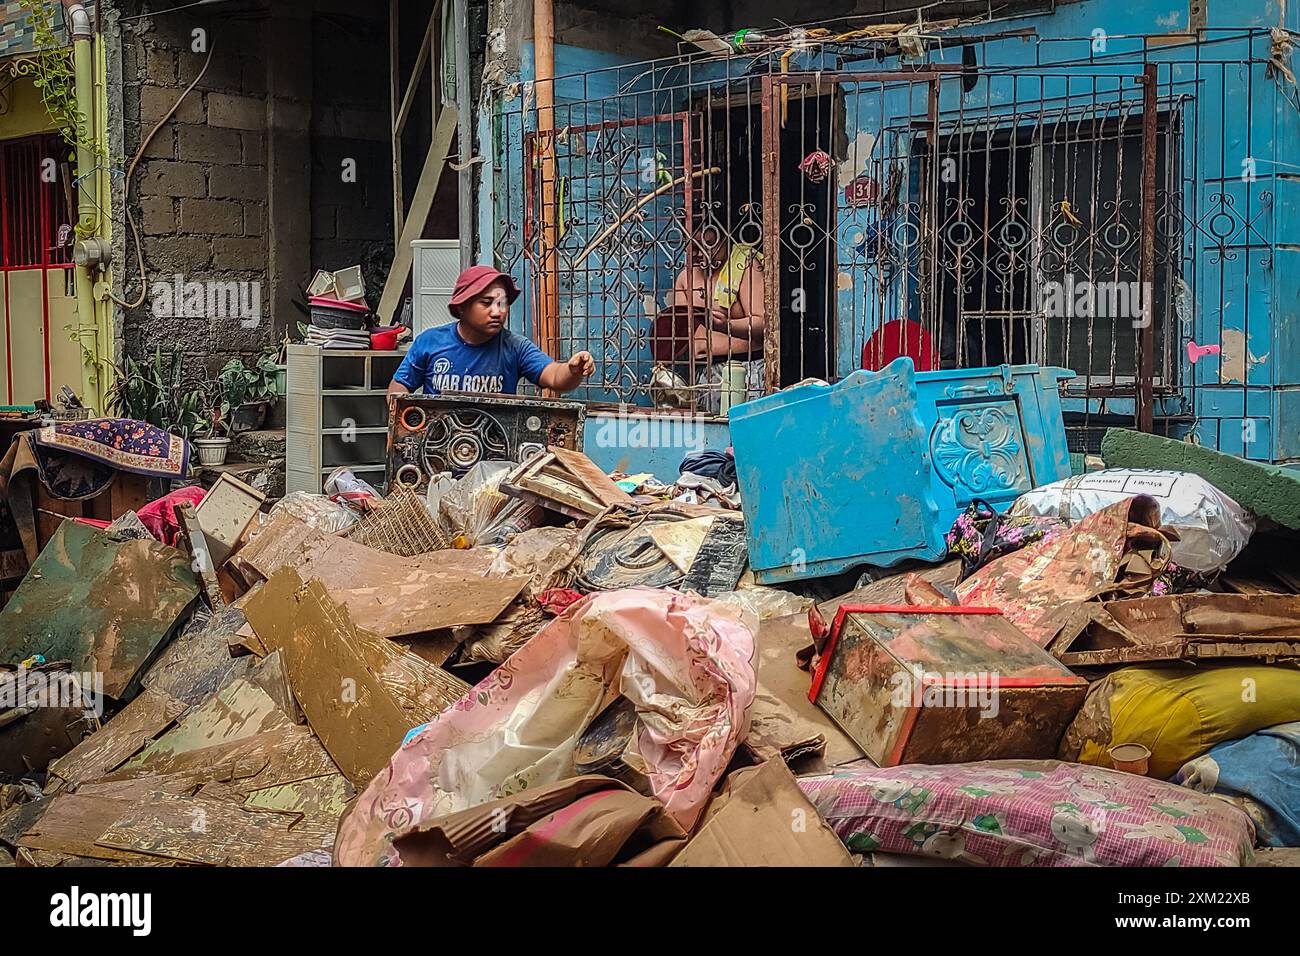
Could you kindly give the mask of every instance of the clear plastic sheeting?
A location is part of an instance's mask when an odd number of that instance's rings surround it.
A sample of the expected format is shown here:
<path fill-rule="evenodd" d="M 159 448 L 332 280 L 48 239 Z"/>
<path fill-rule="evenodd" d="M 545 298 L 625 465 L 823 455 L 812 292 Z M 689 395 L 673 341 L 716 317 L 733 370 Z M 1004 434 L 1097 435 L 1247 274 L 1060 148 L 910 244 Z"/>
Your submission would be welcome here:
<path fill-rule="evenodd" d="M 1221 570 L 1246 546 L 1255 528 L 1255 518 L 1231 498 L 1200 476 L 1180 471 L 1148 469 L 1107 469 L 1051 483 L 1022 494 L 1011 507 L 1010 514 L 1057 517 L 1070 521 L 1079 520 L 1122 500 L 1139 494 L 1150 495 L 1159 505 L 1161 525 L 1176 531 L 1179 539 L 1172 544 L 1172 558 L 1179 566 L 1208 575 Z"/>
<path fill-rule="evenodd" d="M 504 544 L 511 535 L 536 527 L 541 521 L 543 511 L 540 507 L 507 495 L 500 491 L 501 480 L 518 464 L 506 461 L 482 461 L 449 487 L 441 479 L 431 483 L 426 500 L 448 532 L 455 548 L 490 547 Z"/>
<path fill-rule="evenodd" d="M 308 492 L 296 491 L 288 494 L 273 506 L 268 513 L 268 522 L 280 514 L 288 514 L 322 532 L 332 534 L 347 530 L 359 520 L 359 515 L 347 506 L 338 503 L 323 495 L 313 494 Z"/>

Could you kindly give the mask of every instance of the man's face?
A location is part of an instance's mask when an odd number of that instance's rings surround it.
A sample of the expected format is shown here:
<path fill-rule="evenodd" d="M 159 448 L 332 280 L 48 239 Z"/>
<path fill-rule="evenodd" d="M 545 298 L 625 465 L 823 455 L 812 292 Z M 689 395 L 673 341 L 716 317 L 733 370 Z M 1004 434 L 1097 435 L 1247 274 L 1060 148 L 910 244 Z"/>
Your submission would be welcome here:
<path fill-rule="evenodd" d="M 490 285 L 468 302 L 462 305 L 460 311 L 460 320 L 481 335 L 489 336 L 500 332 L 508 318 L 509 305 L 505 283 L 499 280 Z"/>

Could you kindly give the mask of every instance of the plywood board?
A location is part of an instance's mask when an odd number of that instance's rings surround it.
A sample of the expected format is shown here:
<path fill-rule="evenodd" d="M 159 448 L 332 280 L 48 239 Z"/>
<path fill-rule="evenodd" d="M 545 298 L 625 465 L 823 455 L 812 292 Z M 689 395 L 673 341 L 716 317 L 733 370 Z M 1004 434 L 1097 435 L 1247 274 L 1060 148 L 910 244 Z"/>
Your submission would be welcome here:
<path fill-rule="evenodd" d="M 87 738 L 71 751 L 51 764 L 48 770 L 51 774 L 74 786 L 103 776 L 131 757 L 161 732 L 186 710 L 187 705 L 172 698 L 163 691 L 151 688 L 145 690 L 98 731 Z"/>
<path fill-rule="evenodd" d="M 174 729 L 148 746 L 122 769 L 154 768 L 164 773 L 173 756 L 294 726 L 267 692 L 242 678 L 229 685 L 183 718 Z"/>
<path fill-rule="evenodd" d="M 292 726 L 252 737 L 160 758 L 146 766 L 122 768 L 105 778 L 104 784 L 160 775 L 186 781 L 193 788 L 210 781 L 227 782 L 243 793 L 337 772 L 337 768 L 315 735 L 305 727 Z"/>
<path fill-rule="evenodd" d="M 522 590 L 527 580 L 519 576 L 487 578 L 491 557 L 478 551 L 448 550 L 408 559 L 388 554 L 345 539 L 323 534 L 288 515 L 279 515 L 232 559 L 244 563 L 263 579 L 283 568 L 293 568 L 302 580 L 319 580 L 334 599 L 347 607 L 355 625 L 383 637 L 396 638 L 454 626 L 489 623 L 497 618 Z M 245 608 L 252 599 L 252 591 L 237 603 Z"/>
<path fill-rule="evenodd" d="M 390 641 L 375 636 L 358 629 L 356 633 L 364 659 L 402 710 L 411 728 L 426 722 L 454 703 L 470 690 L 470 685 L 419 656 Z"/>
<path fill-rule="evenodd" d="M 36 822 L 18 840 L 19 846 L 95 858 L 128 862 L 138 859 L 138 855 L 128 849 L 100 847 L 95 843 L 118 818 L 139 804 L 136 800 L 110 797 L 99 795 L 61 794 L 51 798 L 50 805 Z M 156 802 L 167 799 L 167 795 L 155 793 L 151 798 Z"/>
<path fill-rule="evenodd" d="M 386 764 L 410 728 L 401 708 L 368 665 L 355 630 L 338 604 L 332 601 L 320 581 L 303 582 L 291 568 L 276 572 L 245 609 L 249 619 L 269 650 L 282 649 L 292 687 L 312 729 L 347 779 L 360 789 Z"/>
<path fill-rule="evenodd" d="M 662 524 L 651 528 L 649 534 L 654 542 L 682 573 L 688 572 L 707 535 L 710 528 L 718 518 L 713 515 Z"/>
<path fill-rule="evenodd" d="M 189 628 L 168 646 L 143 678 L 144 685 L 164 692 L 174 698 L 192 705 L 202 702 L 231 680 L 245 672 L 251 663 L 231 657 L 228 639 L 244 622 L 243 612 L 236 608 L 226 607 L 216 611 L 203 626 Z"/>
<path fill-rule="evenodd" d="M 318 579 L 328 590 L 345 589 L 397 579 L 418 582 L 423 576 L 436 578 L 450 575 L 487 573 L 492 557 L 477 550 L 457 550 L 441 551 L 411 558 L 405 558 L 372 549 L 347 539 L 323 533 L 290 515 L 280 514 L 266 525 L 238 553 L 235 560 L 250 567 L 260 578 L 269 579 L 279 568 L 294 568 L 303 580 Z"/>
<path fill-rule="evenodd" d="M 355 625 L 381 637 L 396 638 L 468 624 L 486 624 L 496 620 L 522 591 L 528 579 L 521 576 L 491 578 L 467 575 L 444 575 L 437 578 L 421 575 L 418 580 L 408 583 L 394 582 L 365 587 L 330 590 L 331 597 L 346 607 Z"/>
<path fill-rule="evenodd" d="M 73 671 L 103 671 L 103 694 L 112 699 L 123 699 L 136 687 L 142 671 L 197 596 L 198 586 L 185 554 L 155 541 L 116 540 L 88 526 L 64 521 L 0 614 L 0 662 L 18 662 L 33 654 L 71 661 Z"/>
<path fill-rule="evenodd" d="M 305 817 L 294 824 L 294 818 L 280 813 L 248 810 L 227 802 L 197 797 L 129 807 L 98 837 L 97 846 L 196 863 L 226 866 L 273 866 L 308 850 L 332 846 L 335 828 L 327 822 Z"/>
<path fill-rule="evenodd" d="M 349 800 L 355 795 L 355 791 L 342 774 L 334 773 L 297 782 L 248 792 L 244 807 L 300 813 L 307 817 L 330 818 L 336 821 L 343 813 Z"/>

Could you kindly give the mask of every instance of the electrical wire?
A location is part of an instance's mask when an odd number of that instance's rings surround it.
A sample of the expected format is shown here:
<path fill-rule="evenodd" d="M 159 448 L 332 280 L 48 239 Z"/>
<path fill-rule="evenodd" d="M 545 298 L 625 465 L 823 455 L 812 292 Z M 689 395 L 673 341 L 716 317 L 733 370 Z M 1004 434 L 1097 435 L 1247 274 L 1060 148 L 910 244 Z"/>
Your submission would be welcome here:
<path fill-rule="evenodd" d="M 141 286 L 139 296 L 134 302 L 129 302 L 119 297 L 110 290 L 109 295 L 114 302 L 128 309 L 138 308 L 146 300 L 148 285 L 141 240 L 130 205 L 130 191 L 134 172 L 147 147 L 159 130 L 173 115 L 203 77 L 210 64 L 215 47 L 215 43 L 209 43 L 207 56 L 199 72 L 164 116 L 157 122 L 143 139 L 127 167 L 124 178 L 125 188 L 123 201 L 126 217 L 136 248 L 138 273 Z"/>
<path fill-rule="evenodd" d="M 143 13 L 125 17 L 119 17 L 118 22 L 121 23 L 149 17 L 159 16 L 189 9 L 199 6 L 222 2 L 227 2 L 227 0 L 198 0 L 181 6 Z"/>

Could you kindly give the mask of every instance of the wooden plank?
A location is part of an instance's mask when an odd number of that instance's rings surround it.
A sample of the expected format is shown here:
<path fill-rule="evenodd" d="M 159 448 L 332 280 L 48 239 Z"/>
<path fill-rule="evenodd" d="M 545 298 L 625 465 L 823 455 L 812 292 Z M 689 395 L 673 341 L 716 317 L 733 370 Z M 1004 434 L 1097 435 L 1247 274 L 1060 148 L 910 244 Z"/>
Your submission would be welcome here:
<path fill-rule="evenodd" d="M 166 773 L 175 756 L 233 741 L 247 739 L 269 732 L 296 726 L 267 693 L 242 677 L 235 681 L 184 717 L 174 729 L 148 746 L 124 766 L 124 770 L 151 770 Z"/>
<path fill-rule="evenodd" d="M 161 690 L 151 688 L 145 690 L 101 729 L 84 740 L 70 752 L 52 763 L 49 768 L 49 773 L 74 786 L 104 776 L 135 754 L 186 710 L 186 704 L 171 697 Z"/>
<path fill-rule="evenodd" d="M 23 847 L 116 861 L 131 862 L 139 859 L 139 855 L 128 848 L 105 848 L 95 843 L 117 819 L 139 804 L 136 800 L 111 797 L 100 795 L 61 794 L 52 798 L 50 805 L 32 827 L 19 838 L 18 843 Z M 167 794 L 153 793 L 153 803 L 168 799 Z"/>
<path fill-rule="evenodd" d="M 558 446 L 550 446 L 548 450 L 564 468 L 576 478 L 582 485 L 603 507 L 614 506 L 633 506 L 635 503 L 632 497 L 620 488 L 587 456 L 581 452 Z"/>
<path fill-rule="evenodd" d="M 187 780 L 194 787 L 213 781 L 230 783 L 235 789 L 245 792 L 289 783 L 337 772 L 337 768 L 315 735 L 308 728 L 295 725 L 253 737 L 177 754 L 142 767 L 124 767 L 105 778 L 104 783 L 122 782 L 159 775 Z"/>
<path fill-rule="evenodd" d="M 422 69 L 428 61 L 435 25 L 435 21 L 439 6 L 435 4 L 424 34 L 411 75 L 408 81 L 393 123 L 393 130 L 396 140 L 400 142 L 421 78 Z"/>
<path fill-rule="evenodd" d="M 304 583 L 291 568 L 278 571 L 247 605 L 246 612 L 261 639 L 271 650 L 282 649 L 295 696 L 324 747 L 351 783 L 360 789 L 385 765 L 411 727 L 401 709 L 376 675 L 367 667 L 361 643 L 345 612 L 329 596 L 319 581 Z"/>
<path fill-rule="evenodd" d="M 199 522 L 197 512 L 192 502 L 185 501 L 174 505 L 174 513 L 179 529 L 179 537 L 184 546 L 183 550 L 190 554 L 192 561 L 191 567 L 197 570 L 201 587 L 210 605 L 214 610 L 222 608 L 225 604 L 220 585 L 216 575 L 216 565 L 206 537 Z"/>
<path fill-rule="evenodd" d="M 308 850 L 332 846 L 335 828 L 328 823 L 317 819 L 304 818 L 291 828 L 292 818 L 278 813 L 247 810 L 227 802 L 196 797 L 131 807 L 119 816 L 98 838 L 97 847 L 219 866 L 272 866 Z"/>
<path fill-rule="evenodd" d="M 413 255 L 410 243 L 422 235 L 433 201 L 457 124 L 457 109 L 447 104 L 440 112 L 434 135 L 430 144 L 407 218 L 397 242 L 393 264 L 386 280 L 377 312 L 384 324 L 391 324 L 411 270 Z"/>
<path fill-rule="evenodd" d="M 404 200 L 402 152 L 397 121 L 397 110 L 400 99 L 399 71 L 400 67 L 400 0 L 389 0 L 388 30 L 389 34 L 388 48 L 389 56 L 390 148 L 392 159 L 394 230 L 395 245 L 399 243 L 404 224 Z"/>

